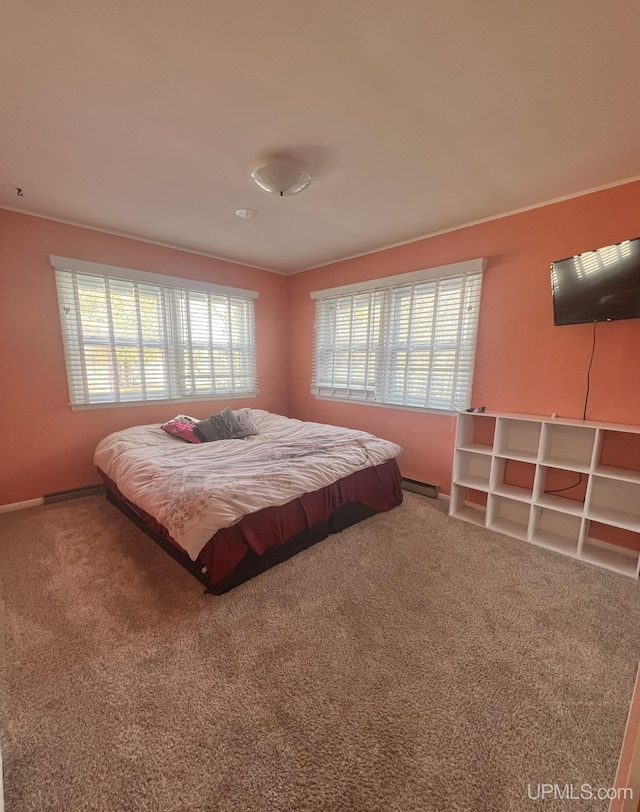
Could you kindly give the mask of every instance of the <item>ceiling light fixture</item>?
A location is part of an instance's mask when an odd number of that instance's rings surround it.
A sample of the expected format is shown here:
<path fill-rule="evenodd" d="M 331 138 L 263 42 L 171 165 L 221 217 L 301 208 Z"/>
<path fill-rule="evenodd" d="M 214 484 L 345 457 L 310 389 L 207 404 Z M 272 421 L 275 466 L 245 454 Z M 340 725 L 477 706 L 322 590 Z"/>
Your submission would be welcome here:
<path fill-rule="evenodd" d="M 264 191 L 270 194 L 278 196 L 288 196 L 296 194 L 305 189 L 311 183 L 311 176 L 304 165 L 292 158 L 281 156 L 275 156 L 268 164 L 255 170 L 251 176 L 255 184 Z"/>
<path fill-rule="evenodd" d="M 236 210 L 235 215 L 243 219 L 251 219 L 255 217 L 258 213 L 256 210 L 248 208 L 241 208 Z"/>

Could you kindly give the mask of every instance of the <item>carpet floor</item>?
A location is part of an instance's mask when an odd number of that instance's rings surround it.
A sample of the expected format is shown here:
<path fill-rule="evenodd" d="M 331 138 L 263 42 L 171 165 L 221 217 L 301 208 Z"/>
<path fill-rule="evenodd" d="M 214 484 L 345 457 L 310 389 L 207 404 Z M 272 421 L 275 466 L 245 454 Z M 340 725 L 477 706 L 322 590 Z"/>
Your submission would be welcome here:
<path fill-rule="evenodd" d="M 640 649 L 640 586 L 629 579 L 448 518 L 442 504 L 408 493 L 402 506 L 344 531 L 221 597 L 204 596 L 201 586 L 100 496 L 0 515 L 0 729 L 7 812 L 55 810 L 302 812 L 306 810 L 425 811 L 606 810 L 606 802 L 541 802 L 528 799 L 540 783 L 612 786 Z"/>

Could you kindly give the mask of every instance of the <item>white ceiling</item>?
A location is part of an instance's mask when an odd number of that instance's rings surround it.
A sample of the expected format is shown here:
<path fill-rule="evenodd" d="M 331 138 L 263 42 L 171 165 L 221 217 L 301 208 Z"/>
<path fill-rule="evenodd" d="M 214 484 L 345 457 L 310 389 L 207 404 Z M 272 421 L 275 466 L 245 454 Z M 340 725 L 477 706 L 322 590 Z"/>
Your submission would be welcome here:
<path fill-rule="evenodd" d="M 288 273 L 640 175 L 640 4 L 635 0 L 327 0 L 315 4 L 301 0 L 55 0 L 4 0 L 0 32 L 0 205 Z M 275 198 L 260 191 L 249 179 L 262 154 L 285 151 L 305 161 L 314 177 L 310 187 L 295 197 Z M 234 216 L 239 207 L 255 208 L 260 214 L 250 222 Z"/>

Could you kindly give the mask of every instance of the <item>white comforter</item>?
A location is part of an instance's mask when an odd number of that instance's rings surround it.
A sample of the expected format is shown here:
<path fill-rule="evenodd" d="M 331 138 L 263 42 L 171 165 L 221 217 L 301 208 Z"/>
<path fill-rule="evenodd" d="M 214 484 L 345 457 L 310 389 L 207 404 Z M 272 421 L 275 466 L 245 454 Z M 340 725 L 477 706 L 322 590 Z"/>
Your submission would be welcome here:
<path fill-rule="evenodd" d="M 100 442 L 95 452 L 94 463 L 114 482 L 125 497 L 158 521 L 194 560 L 214 533 L 237 522 L 245 515 L 270 506 L 282 505 L 306 493 L 320 489 L 358 470 L 377 465 L 397 456 L 403 451 L 398 445 L 367 433 L 329 425 L 299 421 L 260 410 L 252 410 L 259 434 L 245 439 L 191 444 L 169 435 L 160 428 L 160 424 L 139 426 L 112 433 Z"/>

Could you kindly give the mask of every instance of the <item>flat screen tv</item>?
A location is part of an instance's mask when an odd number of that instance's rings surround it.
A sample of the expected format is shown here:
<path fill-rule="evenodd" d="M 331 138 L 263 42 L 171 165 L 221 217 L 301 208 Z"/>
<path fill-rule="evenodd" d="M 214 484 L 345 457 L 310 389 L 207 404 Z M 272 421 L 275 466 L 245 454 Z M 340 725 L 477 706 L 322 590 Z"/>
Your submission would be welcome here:
<path fill-rule="evenodd" d="M 551 281 L 555 326 L 563 325 L 640 318 L 640 237 L 622 242 L 551 263 Z"/>

